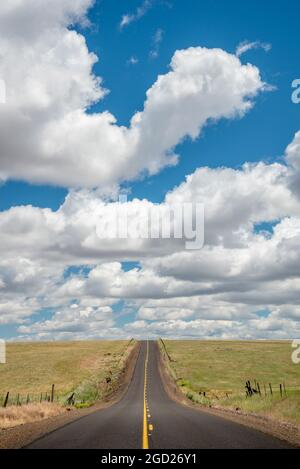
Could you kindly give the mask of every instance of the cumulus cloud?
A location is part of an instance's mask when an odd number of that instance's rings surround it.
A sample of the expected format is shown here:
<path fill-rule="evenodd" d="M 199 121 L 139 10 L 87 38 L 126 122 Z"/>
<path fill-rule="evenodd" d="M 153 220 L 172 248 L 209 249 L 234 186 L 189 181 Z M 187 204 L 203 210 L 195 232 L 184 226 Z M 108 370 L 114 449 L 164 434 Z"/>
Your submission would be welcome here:
<path fill-rule="evenodd" d="M 259 163 L 257 164 L 246 164 L 239 170 L 228 168 L 200 168 L 186 178 L 186 182 L 182 183 L 179 187 L 167 194 L 166 201 L 171 204 L 193 201 L 202 202 L 205 207 L 205 233 L 206 243 L 213 244 L 220 244 L 230 246 L 249 242 L 247 238 L 256 223 L 263 222 L 272 222 L 278 220 L 287 215 L 299 215 L 299 202 L 291 190 L 288 183 L 290 171 L 286 165 L 277 163 L 271 164 Z"/>
<path fill-rule="evenodd" d="M 290 303 L 295 302 L 295 293 L 299 288 L 297 284 L 300 275 L 299 266 L 299 257 L 297 251 L 300 239 L 300 218 L 287 218 L 277 225 L 272 236 L 255 235 L 247 245 L 238 249 L 227 249 L 223 247 L 207 247 L 195 253 L 187 252 L 176 253 L 161 259 L 151 259 L 143 261 L 145 268 L 150 269 L 158 276 L 184 282 L 193 282 L 195 286 L 194 291 L 202 292 L 206 295 L 214 295 L 231 305 L 242 301 L 246 304 L 255 304 L 260 307 L 278 303 L 278 298 L 282 305 L 287 302 L 287 295 L 290 299 Z"/>
<path fill-rule="evenodd" d="M 300 198 L 300 132 L 297 132 L 291 144 L 287 148 L 285 157 L 290 167 L 290 186 L 293 192 Z"/>
<path fill-rule="evenodd" d="M 299 317 L 300 265 L 299 251 L 300 233 L 300 209 L 298 196 L 291 186 L 291 178 L 297 171 L 297 154 L 292 151 L 294 143 L 286 150 L 287 159 L 280 164 L 256 163 L 235 170 L 228 168 L 200 168 L 166 196 L 166 203 L 173 204 L 192 201 L 202 202 L 206 207 L 206 245 L 202 250 L 191 252 L 185 250 L 183 240 L 141 240 L 98 239 L 97 224 L 102 224 L 118 202 L 107 202 L 92 191 L 71 192 L 58 212 L 29 206 L 12 208 L 0 214 L 0 239 L 1 243 L 0 284 L 2 303 L 2 323 L 16 322 L 22 324 L 22 338 L 31 332 L 36 337 L 80 337 L 84 335 L 115 337 L 129 334 L 161 334 L 191 337 L 197 335 L 205 337 L 214 334 L 228 338 L 238 336 L 246 338 L 268 336 L 279 337 L 281 327 L 282 337 L 286 337 Z M 112 306 L 122 300 L 125 307 L 136 313 L 137 322 L 122 329 L 118 328 Z M 149 201 L 134 200 L 121 205 L 132 217 L 142 221 L 145 210 L 153 206 Z M 61 313 L 48 320 L 26 325 L 31 314 L 47 307 Z M 111 308 L 105 324 L 94 320 L 94 314 L 82 313 L 85 309 L 104 312 L 101 308 Z M 122 267 L 121 260 L 140 260 L 140 267 L 125 271 Z M 277 221 L 271 231 L 257 230 L 257 223 Z M 66 277 L 66 269 L 73 265 L 87 266 L 86 273 L 81 269 Z M 76 330 L 71 327 L 71 315 L 76 319 Z M 266 311 L 266 317 L 259 316 L 260 311 Z M 179 324 L 178 331 L 174 330 L 172 324 Z M 69 308 L 75 301 L 79 308 Z M 14 262 L 21 251 L 23 257 Z"/>
<path fill-rule="evenodd" d="M 24 297 L 20 297 L 16 298 L 16 296 L 9 298 L 5 294 L 5 296 L 1 298 L 0 305 L 0 326 L 11 324 L 19 324 L 24 322 L 26 318 L 34 317 L 34 313 L 38 310 L 38 301 L 33 298 L 29 299 Z"/>
<path fill-rule="evenodd" d="M 186 250 L 183 239 L 104 239 L 98 236 L 118 204 L 116 198 L 118 184 L 144 173 L 154 174 L 164 167 L 177 163 L 176 146 L 185 138 L 197 139 L 208 122 L 243 116 L 253 106 L 255 96 L 266 88 L 256 67 L 242 64 L 237 56 L 218 49 L 195 47 L 175 52 L 168 72 L 159 76 L 147 93 L 143 107 L 132 118 L 128 127 L 120 126 L 111 112 L 92 113 L 90 107 L 107 94 L 100 78 L 92 72 L 97 57 L 88 50 L 84 37 L 71 27 L 77 23 L 88 24 L 87 12 L 93 0 L 53 0 L 52 4 L 30 0 L 13 0 L 0 6 L 0 76 L 7 83 L 7 103 L 0 108 L 0 134 L 1 142 L 0 179 L 17 178 L 32 182 L 45 182 L 74 188 L 57 211 L 29 206 L 15 207 L 0 213 L 0 323 L 19 325 L 19 339 L 55 339 L 138 336 L 249 338 L 289 338 L 299 333 L 300 303 L 299 243 L 300 239 L 300 135 L 296 134 L 281 163 L 246 164 L 239 169 L 201 167 L 170 192 L 158 207 L 164 213 L 168 205 L 196 202 L 204 204 L 206 211 L 205 248 L 193 253 Z M 121 204 L 131 220 L 143 222 L 145 213 L 155 206 L 150 200 L 135 200 Z M 130 322 L 119 328 L 117 319 L 120 300 L 123 315 L 130 314 Z M 247 42 L 237 50 L 238 56 L 259 44 Z M 140 267 L 124 269 L 121 261 L 138 261 Z M 143 15 L 151 2 L 144 2 L 145 10 L 138 10 L 127 24 L 135 20 L 135 15 Z M 261 223 L 269 224 L 268 230 L 258 228 Z M 47 320 L 40 315 L 46 308 Z"/>
<path fill-rule="evenodd" d="M 19 333 L 22 334 L 36 335 L 40 338 L 54 337 L 61 338 L 78 337 L 82 339 L 85 335 L 88 339 L 94 337 L 95 330 L 99 337 L 100 329 L 109 329 L 113 327 L 115 323 L 112 313 L 112 309 L 108 306 L 103 307 L 87 307 L 67 308 L 63 311 L 56 312 L 51 319 L 28 326 L 24 325 L 19 327 Z"/>
<path fill-rule="evenodd" d="M 69 194 L 61 207 L 55 212 L 49 209 L 43 209 L 30 206 L 16 207 L 0 213 L 0 240 L 3 247 L 3 259 L 9 255 L 11 259 L 20 252 L 31 259 L 57 261 L 73 264 L 95 264 L 100 260 L 121 260 L 165 256 L 185 249 L 185 239 L 120 239 L 108 236 L 112 213 L 118 210 L 127 213 L 128 225 L 132 221 L 138 221 L 142 226 L 145 215 L 153 209 L 159 209 L 164 217 L 167 208 L 185 203 L 202 203 L 205 207 L 205 246 L 218 246 L 231 249 L 247 247 L 253 236 L 256 224 L 263 222 L 278 222 L 283 218 L 299 216 L 299 200 L 290 187 L 291 168 L 283 164 L 269 164 L 259 163 L 245 166 L 238 170 L 227 168 L 199 168 L 179 186 L 167 194 L 165 201 L 158 206 L 146 200 L 135 199 L 125 203 L 106 201 L 94 191 L 74 191 Z"/>
<path fill-rule="evenodd" d="M 271 318 L 266 319 L 258 318 L 250 321 L 227 321 L 221 320 L 217 321 L 211 320 L 191 320 L 193 321 L 177 320 L 148 322 L 143 320 L 136 321 L 125 328 L 126 332 L 129 331 L 131 335 L 138 337 L 144 337 L 156 339 L 157 337 L 199 339 L 210 339 L 217 338 L 226 340 L 249 339 L 271 339 L 275 340 L 297 338 L 300 332 L 299 321 L 291 321 L 283 319 Z"/>
<path fill-rule="evenodd" d="M 252 107 L 254 96 L 265 88 L 258 69 L 251 65 L 242 65 L 237 57 L 219 49 L 192 48 L 175 52 L 168 73 L 161 75 L 147 92 L 143 108 L 133 116 L 128 127 L 118 125 L 115 117 L 108 111 L 100 113 L 89 112 L 91 106 L 104 97 L 107 91 L 102 84 L 102 80 L 93 73 L 93 67 L 98 58 L 88 50 L 84 36 L 73 29 L 72 25 L 78 21 L 84 22 L 88 8 L 92 5 L 92 1 L 83 0 L 55 2 L 56 9 L 46 1 L 37 2 L 13 1 L 10 7 L 0 4 L 0 51 L 1 55 L 0 76 L 7 84 L 7 103 L 0 108 L 0 130 L 1 146 L 0 179 L 14 178 L 36 183 L 47 183 L 69 187 L 101 187 L 103 191 L 125 180 L 130 180 L 143 173 L 155 174 L 165 166 L 175 164 L 178 158 L 173 149 L 186 137 L 196 138 L 208 121 L 241 116 Z"/>

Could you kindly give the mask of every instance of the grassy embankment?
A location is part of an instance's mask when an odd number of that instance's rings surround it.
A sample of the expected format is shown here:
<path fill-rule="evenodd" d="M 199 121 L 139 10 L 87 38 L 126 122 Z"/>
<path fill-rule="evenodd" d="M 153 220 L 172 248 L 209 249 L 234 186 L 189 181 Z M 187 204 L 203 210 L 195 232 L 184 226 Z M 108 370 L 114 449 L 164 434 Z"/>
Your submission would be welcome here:
<path fill-rule="evenodd" d="M 8 407 L 0 410 L 0 428 L 30 421 L 39 420 L 50 415 L 63 411 L 62 405 L 66 404 L 68 397 L 75 392 L 75 403 L 77 407 L 88 407 L 97 401 L 101 401 L 111 394 L 116 387 L 128 356 L 134 345 L 134 341 L 83 341 L 81 342 L 51 342 L 29 343 L 7 343 L 7 364 L 0 366 L 0 408 L 4 401 L 6 393 L 10 392 Z M 55 384 L 55 404 L 49 404 L 44 400 L 50 396 L 52 384 Z M 18 395 L 21 406 L 11 405 L 17 403 Z M 24 405 L 29 397 L 30 405 Z M 42 394 L 42 404 L 39 402 Z"/>
<path fill-rule="evenodd" d="M 278 420 L 300 424 L 300 365 L 293 364 L 291 358 L 292 349 L 290 342 L 276 341 L 261 342 L 257 341 L 165 341 L 167 351 L 170 356 L 169 369 L 183 392 L 191 401 L 207 406 L 219 406 L 272 417 Z M 255 379 L 260 385 L 261 394 L 246 398 L 245 383 L 249 379 L 254 388 Z M 281 399 L 279 384 L 285 384 L 286 392 Z M 273 396 L 270 391 L 269 382 L 272 386 Z"/>

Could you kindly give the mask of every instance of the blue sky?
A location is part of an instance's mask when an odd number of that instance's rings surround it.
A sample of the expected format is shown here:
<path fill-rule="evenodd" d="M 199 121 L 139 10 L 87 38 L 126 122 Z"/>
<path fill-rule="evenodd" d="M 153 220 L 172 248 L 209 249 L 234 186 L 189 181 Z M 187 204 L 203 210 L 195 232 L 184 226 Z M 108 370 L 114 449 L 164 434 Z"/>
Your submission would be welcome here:
<path fill-rule="evenodd" d="M 170 63 L 175 52 L 192 48 L 221 49 L 234 56 L 237 46 L 245 41 L 258 44 L 240 57 L 242 66 L 250 63 L 259 69 L 262 81 L 272 86 L 272 90 L 257 93 L 252 109 L 239 118 L 222 118 L 216 122 L 208 119 L 200 135 L 193 141 L 188 137 L 176 144 L 176 152 L 180 157 L 178 164 L 172 167 L 161 167 L 157 174 L 150 176 L 141 170 L 128 180 L 125 174 L 119 178 L 119 190 L 129 190 L 129 200 L 136 198 L 162 204 L 167 193 L 184 183 L 186 177 L 207 166 L 220 178 L 220 186 L 225 176 L 217 174 L 220 168 L 226 167 L 242 171 L 243 163 L 265 163 L 266 172 L 277 161 L 283 175 L 286 165 L 298 169 L 294 154 L 284 159 L 285 151 L 299 129 L 300 107 L 291 102 L 291 82 L 300 76 L 299 33 L 300 5 L 294 1 L 254 1 L 246 3 L 233 1 L 155 0 L 97 0 L 88 13 L 90 24 L 69 24 L 68 29 L 85 38 L 89 52 L 97 55 L 99 59 L 93 68 L 94 75 L 102 78 L 101 86 L 110 91 L 106 96 L 88 108 L 87 113 L 99 115 L 108 111 L 115 116 L 118 126 L 129 127 L 132 116 L 143 108 L 147 92 L 161 75 L 166 75 L 170 70 Z M 162 321 L 165 305 L 154 307 L 155 301 L 164 300 L 165 286 L 162 272 L 168 272 L 170 283 L 181 280 L 180 273 L 170 274 L 170 268 L 159 264 L 159 256 L 150 256 L 146 249 L 138 256 L 121 256 L 117 250 L 109 254 L 90 259 L 85 255 L 68 255 L 63 263 L 45 274 L 45 284 L 50 284 L 52 291 L 64 291 L 60 298 L 67 296 L 65 292 L 72 287 L 63 283 L 72 279 L 80 285 L 94 270 L 109 262 L 120 263 L 121 274 L 116 267 L 114 277 L 126 283 L 123 296 L 103 293 L 91 304 L 90 293 L 81 297 L 70 296 L 64 306 L 57 298 L 52 302 L 42 287 L 33 288 L 34 293 L 18 287 L 15 291 L 20 298 L 21 319 L 5 320 L 0 333 L 4 337 L 33 337 L 29 329 L 37 322 L 36 337 L 45 338 L 54 323 L 54 329 L 62 314 L 69 318 L 65 311 L 73 302 L 74 312 L 82 300 L 83 308 L 100 309 L 108 326 L 106 336 L 115 335 L 131 334 L 136 330 L 141 334 L 157 334 L 167 330 Z M 0 209 L 4 218 L 11 207 L 24 207 L 27 215 L 28 205 L 56 212 L 73 189 L 66 184 L 55 185 L 60 177 L 28 176 L 29 171 L 14 168 L 0 186 Z M 226 309 L 225 319 L 238 320 L 237 303 L 240 309 L 240 325 L 236 328 L 244 337 L 250 315 L 267 322 L 265 331 L 275 331 L 275 337 L 289 334 L 286 320 L 299 314 L 295 301 L 289 298 L 282 301 L 282 321 L 275 330 L 274 323 L 279 320 L 279 314 L 271 300 L 272 294 L 256 303 L 250 297 L 255 289 L 252 284 L 242 301 L 238 290 L 234 300 L 224 293 L 222 308 L 214 296 L 209 308 L 216 317 L 215 331 L 220 331 L 218 320 L 222 319 L 221 310 Z M 278 187 L 268 186 L 271 179 L 267 177 L 263 192 L 264 216 L 259 205 L 256 212 L 260 214 L 240 223 L 239 228 L 249 230 L 238 243 L 234 237 L 238 229 L 232 229 L 232 240 L 222 247 L 226 250 L 235 248 L 247 238 L 251 250 L 252 236 L 264 230 L 273 233 L 272 228 L 282 224 L 286 218 L 297 217 L 297 202 L 290 188 L 280 186 L 279 194 L 288 198 L 277 213 L 274 207 L 281 196 L 276 197 L 270 202 L 264 202 L 265 192 L 272 198 Z M 198 306 L 186 306 L 182 292 L 179 300 L 184 306 L 174 306 L 167 312 L 170 322 L 178 320 L 181 328 L 187 316 L 193 335 L 207 318 L 196 301 L 202 302 L 198 286 L 194 293 L 186 295 Z M 26 233 L 18 252 L 20 257 L 40 268 L 49 259 L 51 264 L 55 258 L 53 245 L 72 251 L 72 242 L 77 236 L 55 240 L 51 231 L 53 246 L 44 245 L 40 253 L 34 252 L 35 235 L 31 252 L 27 254 Z M 156 291 L 142 301 L 139 294 L 127 297 L 126 290 L 130 288 L 133 277 L 145 278 L 150 271 L 163 283 L 161 298 Z M 68 338 L 68 318 L 65 327 L 56 326 L 62 338 Z M 120 26 L 123 15 L 129 15 L 129 25 Z M 205 321 L 207 336 L 214 335 L 214 330 Z M 233 198 L 232 211 L 243 211 Z M 11 127 L 18 136 L 19 128 L 13 120 Z M 6 144 L 2 142 L 3 160 L 6 156 Z M 5 263 L 3 278 L 10 278 Z M 76 144 L 73 153 L 75 174 L 76 162 Z M 62 173 L 73 172 L 62 164 Z M 245 273 L 245 284 L 254 277 Z M 36 227 L 42 238 L 44 226 Z M 289 272 L 284 270 L 283 279 L 288 281 Z M 92 338 L 91 329 L 96 326 L 92 320 L 89 333 Z M 18 223 L 23 219 L 23 215 L 16 215 Z M 110 158 L 109 150 L 105 156 L 107 163 Z M 255 192 L 255 200 L 260 199 L 259 192 Z M 109 314 L 104 308 L 111 308 L 112 318 Z M 266 232 L 266 243 L 272 241 Z M 107 298 L 107 304 L 101 304 L 102 298 Z M 6 39 L 4 30 L 0 43 Z M 15 11 L 9 21 L 14 21 Z M 68 0 L 62 0 L 70 8 Z M 217 285 L 209 285 L 213 291 Z M 224 191 L 231 185 L 227 182 Z M 34 163 L 38 174 L 38 163 Z M 213 241 L 210 249 L 215 249 Z M 217 266 L 214 275 L 220 270 Z"/>

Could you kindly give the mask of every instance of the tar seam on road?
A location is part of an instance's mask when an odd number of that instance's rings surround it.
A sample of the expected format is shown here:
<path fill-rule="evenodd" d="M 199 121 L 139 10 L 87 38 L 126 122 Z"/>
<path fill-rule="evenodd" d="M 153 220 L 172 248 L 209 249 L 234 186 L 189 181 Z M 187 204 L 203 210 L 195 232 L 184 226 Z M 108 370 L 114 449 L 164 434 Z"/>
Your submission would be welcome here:
<path fill-rule="evenodd" d="M 145 449 L 149 449 L 148 430 L 148 424 L 147 413 L 148 415 L 147 408 L 147 376 L 148 369 L 149 349 L 149 343 L 147 340 L 147 348 L 145 361 L 144 378 L 144 394 L 143 399 L 144 403 L 143 422 L 143 429 L 142 448 Z"/>

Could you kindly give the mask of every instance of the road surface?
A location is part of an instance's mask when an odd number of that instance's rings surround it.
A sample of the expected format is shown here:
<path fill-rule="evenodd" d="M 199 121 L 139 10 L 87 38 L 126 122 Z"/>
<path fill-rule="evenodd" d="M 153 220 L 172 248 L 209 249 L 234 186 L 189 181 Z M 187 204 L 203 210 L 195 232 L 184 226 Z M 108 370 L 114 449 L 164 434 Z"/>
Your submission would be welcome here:
<path fill-rule="evenodd" d="M 259 448 L 272 449 L 289 448 L 288 444 L 255 430 L 214 415 L 178 404 L 170 399 L 164 389 L 160 376 L 158 366 L 158 345 L 154 342 L 143 342 L 140 351 L 132 381 L 125 396 L 117 404 L 79 419 L 45 436 L 30 445 L 29 449 L 138 449 L 142 448 L 159 449 L 238 449 Z"/>

